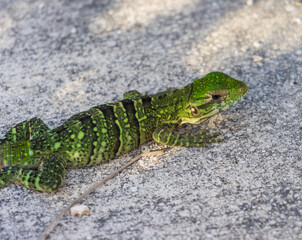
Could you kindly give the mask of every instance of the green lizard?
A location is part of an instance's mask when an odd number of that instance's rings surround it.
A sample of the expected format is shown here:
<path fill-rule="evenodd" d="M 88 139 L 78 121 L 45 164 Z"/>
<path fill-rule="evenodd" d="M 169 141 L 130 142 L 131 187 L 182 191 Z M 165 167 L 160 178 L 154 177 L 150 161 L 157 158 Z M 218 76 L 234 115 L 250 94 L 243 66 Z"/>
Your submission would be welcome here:
<path fill-rule="evenodd" d="M 221 142 L 223 139 L 217 139 L 218 133 L 207 134 L 203 131 L 193 135 L 182 135 L 172 130 L 184 123 L 198 124 L 207 120 L 214 115 L 229 108 L 241 99 L 247 93 L 248 88 L 244 83 L 219 72 L 208 73 L 204 78 L 198 79 L 184 87 L 176 90 L 169 90 L 153 95 L 143 95 L 136 91 L 131 91 L 124 94 L 124 100 L 94 107 L 71 117 L 61 127 L 51 130 L 37 117 L 18 124 L 11 129 L 0 141 L 0 188 L 12 183 L 23 185 L 28 188 L 45 192 L 52 192 L 58 189 L 63 180 L 66 168 L 72 168 L 96 165 L 106 162 L 115 157 L 125 153 L 152 139 L 163 145 L 193 147 L 203 147 L 207 144 Z"/>

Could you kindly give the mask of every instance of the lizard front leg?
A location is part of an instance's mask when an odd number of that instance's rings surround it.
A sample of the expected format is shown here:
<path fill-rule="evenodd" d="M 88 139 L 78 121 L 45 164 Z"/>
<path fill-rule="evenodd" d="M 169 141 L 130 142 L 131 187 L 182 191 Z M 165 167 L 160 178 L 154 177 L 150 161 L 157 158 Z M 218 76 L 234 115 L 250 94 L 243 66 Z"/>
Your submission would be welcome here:
<path fill-rule="evenodd" d="M 64 157 L 57 154 L 50 154 L 52 155 L 45 156 L 38 170 L 32 169 L 28 169 L 14 166 L 10 167 L 6 167 L 0 170 L 0 187 L 6 186 L 12 183 L 18 184 L 30 189 L 45 192 L 53 192 L 57 190 L 61 184 L 65 174 L 66 161 L 65 161 Z"/>
<path fill-rule="evenodd" d="M 221 134 L 219 133 L 206 134 L 202 131 L 194 135 L 182 135 L 178 133 L 173 132 L 173 131 L 177 126 L 177 124 L 163 124 L 156 128 L 156 129 L 153 133 L 153 139 L 159 143 L 166 145 L 173 146 L 195 147 L 207 147 L 207 145 L 205 144 L 223 142 L 223 139 L 214 138 Z"/>

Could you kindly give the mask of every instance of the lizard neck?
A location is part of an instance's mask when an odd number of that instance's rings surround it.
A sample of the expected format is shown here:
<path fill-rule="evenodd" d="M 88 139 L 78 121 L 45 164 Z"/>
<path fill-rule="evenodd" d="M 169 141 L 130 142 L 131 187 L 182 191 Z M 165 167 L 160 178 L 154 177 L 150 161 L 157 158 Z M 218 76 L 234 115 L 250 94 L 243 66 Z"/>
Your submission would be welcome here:
<path fill-rule="evenodd" d="M 162 94 L 158 94 L 151 96 L 151 103 L 153 111 L 154 116 L 158 118 L 160 123 L 179 123 L 180 120 L 179 115 L 188 104 L 192 91 L 192 84 L 190 84 L 182 88 L 169 92 L 163 92 Z"/>

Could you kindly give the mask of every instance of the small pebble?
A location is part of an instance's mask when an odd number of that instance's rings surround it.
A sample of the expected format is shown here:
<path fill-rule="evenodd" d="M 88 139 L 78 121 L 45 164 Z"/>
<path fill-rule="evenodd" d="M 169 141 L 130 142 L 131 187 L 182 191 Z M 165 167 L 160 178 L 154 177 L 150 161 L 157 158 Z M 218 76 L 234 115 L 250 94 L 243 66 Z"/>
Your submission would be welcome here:
<path fill-rule="evenodd" d="M 252 6 L 255 2 L 255 0 L 247 0 L 246 3 L 248 6 Z"/>
<path fill-rule="evenodd" d="M 77 33 L 77 29 L 76 28 L 72 28 L 71 31 L 72 34 L 76 34 Z"/>
<path fill-rule="evenodd" d="M 298 24 L 301 24 L 302 22 L 302 18 L 294 18 L 294 20 L 293 21 Z"/>
<path fill-rule="evenodd" d="M 253 43 L 253 46 L 256 48 L 260 48 L 263 44 L 263 42 L 259 41 L 257 41 Z"/>
<path fill-rule="evenodd" d="M 297 55 L 302 55 L 302 50 L 298 50 L 294 53 Z"/>
<path fill-rule="evenodd" d="M 77 215 L 82 216 L 86 214 L 89 214 L 90 212 L 89 208 L 87 207 L 89 206 L 83 205 L 76 205 L 72 207 L 71 206 L 70 212 L 71 216 L 73 216 Z"/>
<path fill-rule="evenodd" d="M 300 0 L 298 1 L 296 1 L 294 2 L 296 6 L 302 6 L 302 1 Z"/>
<path fill-rule="evenodd" d="M 274 50 L 278 50 L 279 48 L 278 44 L 273 44 L 273 46 L 272 46 Z"/>
<path fill-rule="evenodd" d="M 256 62 L 262 62 L 263 61 L 263 57 L 255 55 L 254 57 L 253 55 L 253 61 Z"/>

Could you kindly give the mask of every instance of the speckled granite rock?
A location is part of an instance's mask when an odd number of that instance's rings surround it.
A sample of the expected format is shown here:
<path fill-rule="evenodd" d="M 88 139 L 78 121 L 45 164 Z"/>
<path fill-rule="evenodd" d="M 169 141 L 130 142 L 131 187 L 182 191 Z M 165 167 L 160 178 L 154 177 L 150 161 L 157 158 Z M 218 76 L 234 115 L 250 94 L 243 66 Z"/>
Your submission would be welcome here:
<path fill-rule="evenodd" d="M 51 234 L 50 239 L 302 239 L 302 146 L 302 5 L 297 1 L 191 0 L 101 0 L 74 1 L 68 0 L 0 0 L 0 130 L 1 136 L 14 124 L 37 115 L 53 129 L 74 114 L 92 106 L 121 99 L 123 92 L 133 89 L 154 93 L 169 87 L 180 87 L 211 71 L 220 70 L 246 82 L 250 89 L 244 100 L 209 124 L 214 129 L 220 129 L 227 142 L 204 149 L 172 148 L 163 156 L 143 159 L 82 201 L 91 210 L 90 215 L 79 217 L 64 216 L 59 225 Z M 140 152 L 163 147 L 151 141 L 139 149 L 101 166 L 68 171 L 62 188 L 55 194 L 45 194 L 31 191 L 15 185 L 0 189 L 0 239 L 36 239 L 54 216 L 65 206 L 94 183 L 100 180 Z"/>

